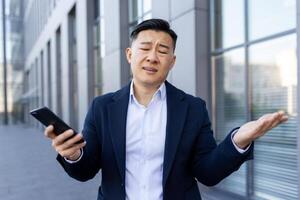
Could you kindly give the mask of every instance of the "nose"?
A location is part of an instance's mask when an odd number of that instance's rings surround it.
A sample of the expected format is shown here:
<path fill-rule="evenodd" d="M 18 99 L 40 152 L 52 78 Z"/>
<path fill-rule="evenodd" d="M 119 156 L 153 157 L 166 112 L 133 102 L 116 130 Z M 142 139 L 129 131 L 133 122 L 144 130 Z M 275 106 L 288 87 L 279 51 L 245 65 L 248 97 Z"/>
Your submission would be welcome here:
<path fill-rule="evenodd" d="M 158 61 L 158 59 L 157 52 L 154 50 L 150 51 L 149 52 L 149 53 L 147 57 L 147 61 L 151 63 L 157 63 Z"/>

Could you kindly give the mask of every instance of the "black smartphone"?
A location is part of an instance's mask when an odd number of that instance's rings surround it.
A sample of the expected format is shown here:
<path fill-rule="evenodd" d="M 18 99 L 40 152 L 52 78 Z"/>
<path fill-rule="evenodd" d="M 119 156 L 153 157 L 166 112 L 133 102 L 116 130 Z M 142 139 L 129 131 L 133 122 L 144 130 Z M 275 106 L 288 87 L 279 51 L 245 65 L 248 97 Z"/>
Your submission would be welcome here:
<path fill-rule="evenodd" d="M 74 131 L 74 135 L 72 137 L 76 135 L 78 133 L 68 125 L 47 107 L 42 107 L 40 108 L 35 109 L 31 111 L 30 110 L 30 114 L 39 121 L 45 126 L 53 125 L 54 127 L 54 133 L 58 135 L 66 131 L 67 130 L 71 129 Z M 83 138 L 81 141 L 77 142 L 78 143 L 84 142 Z"/>

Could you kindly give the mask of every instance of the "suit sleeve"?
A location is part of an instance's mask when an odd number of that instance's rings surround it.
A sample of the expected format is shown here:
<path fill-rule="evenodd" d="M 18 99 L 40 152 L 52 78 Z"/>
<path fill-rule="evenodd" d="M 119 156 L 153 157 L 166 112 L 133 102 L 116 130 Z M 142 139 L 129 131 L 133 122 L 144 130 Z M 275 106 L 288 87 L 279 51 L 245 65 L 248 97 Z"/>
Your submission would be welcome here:
<path fill-rule="evenodd" d="M 97 174 L 101 167 L 101 152 L 100 154 L 101 147 L 100 140 L 101 134 L 97 131 L 101 128 L 96 127 L 95 116 L 95 99 L 90 107 L 85 119 L 84 126 L 82 133 L 87 145 L 83 149 L 83 153 L 82 157 L 79 161 L 75 163 L 71 163 L 67 162 L 64 158 L 59 155 L 57 157 L 58 162 L 60 163 L 69 176 L 80 181 L 86 181 L 92 178 Z"/>
<path fill-rule="evenodd" d="M 233 172 L 239 169 L 239 168 L 245 161 L 253 158 L 253 143 L 251 146 L 246 152 L 242 154 L 237 151 L 232 142 L 231 138 L 231 134 L 235 129 L 231 131 L 225 139 L 218 145 L 217 145 L 212 133 L 211 127 L 211 123 L 209 119 L 208 114 L 205 103 L 203 103 L 201 112 L 202 116 L 202 121 L 198 135 L 196 144 L 194 148 L 194 153 L 192 161 L 192 170 L 193 174 L 197 179 L 200 182 L 208 186 L 212 186 L 218 183 Z"/>

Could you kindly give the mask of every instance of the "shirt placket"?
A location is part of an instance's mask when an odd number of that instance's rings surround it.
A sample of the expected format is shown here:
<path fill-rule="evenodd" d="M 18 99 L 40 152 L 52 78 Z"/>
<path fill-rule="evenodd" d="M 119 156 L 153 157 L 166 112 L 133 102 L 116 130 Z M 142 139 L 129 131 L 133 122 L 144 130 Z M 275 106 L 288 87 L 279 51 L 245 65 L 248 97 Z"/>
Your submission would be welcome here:
<path fill-rule="evenodd" d="M 147 139 L 147 131 L 145 127 L 146 122 L 147 118 L 147 108 L 142 108 L 143 110 L 142 131 L 142 142 L 140 162 L 141 174 L 140 193 L 140 199 L 143 199 L 148 200 L 147 183 L 147 150 L 149 145 Z"/>

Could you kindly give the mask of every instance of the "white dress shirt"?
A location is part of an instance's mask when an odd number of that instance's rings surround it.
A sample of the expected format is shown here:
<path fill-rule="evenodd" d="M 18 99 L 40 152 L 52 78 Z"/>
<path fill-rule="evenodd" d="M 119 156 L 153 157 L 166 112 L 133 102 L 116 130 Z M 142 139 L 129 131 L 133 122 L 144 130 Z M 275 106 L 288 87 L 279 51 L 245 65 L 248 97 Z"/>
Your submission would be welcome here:
<path fill-rule="evenodd" d="M 162 182 L 163 172 L 163 168 L 164 152 L 166 133 L 167 108 L 166 101 L 166 90 L 164 82 L 157 91 L 156 91 L 147 107 L 140 104 L 134 96 L 133 87 L 133 80 L 130 89 L 130 93 L 127 116 L 126 135 L 126 164 L 125 179 L 126 199 L 131 200 L 163 200 L 163 194 Z"/>

